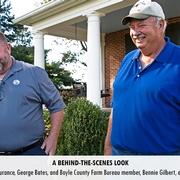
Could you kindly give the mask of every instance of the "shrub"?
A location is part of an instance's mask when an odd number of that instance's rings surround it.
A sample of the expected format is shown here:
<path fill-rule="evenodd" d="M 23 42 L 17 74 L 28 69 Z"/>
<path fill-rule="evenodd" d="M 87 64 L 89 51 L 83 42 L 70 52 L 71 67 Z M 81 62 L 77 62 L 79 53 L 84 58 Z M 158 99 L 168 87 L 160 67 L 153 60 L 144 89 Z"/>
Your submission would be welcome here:
<path fill-rule="evenodd" d="M 45 126 L 46 131 L 45 138 L 49 135 L 50 127 L 51 127 L 50 122 L 50 114 L 48 110 L 43 110 L 43 114 Z"/>
<path fill-rule="evenodd" d="M 62 98 L 66 105 L 69 103 L 74 96 L 74 92 L 73 89 L 63 89 L 65 90 L 61 90 L 60 93 Z"/>
<path fill-rule="evenodd" d="M 67 108 L 66 106 L 63 124 L 61 129 L 57 148 L 56 155 L 103 155 L 104 144 L 107 128 L 109 113 L 110 112 L 103 112 L 100 108 L 99 106 L 95 105 L 82 96 L 81 98 L 77 98 L 68 103 Z"/>

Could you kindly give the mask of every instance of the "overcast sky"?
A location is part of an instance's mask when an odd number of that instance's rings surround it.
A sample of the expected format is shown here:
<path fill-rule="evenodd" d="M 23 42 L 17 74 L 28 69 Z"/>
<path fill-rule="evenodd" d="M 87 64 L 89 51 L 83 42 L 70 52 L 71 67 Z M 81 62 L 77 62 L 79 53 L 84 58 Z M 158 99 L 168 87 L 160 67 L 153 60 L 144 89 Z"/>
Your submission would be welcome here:
<path fill-rule="evenodd" d="M 11 0 L 11 4 L 13 12 L 14 13 L 16 18 L 22 15 L 27 13 L 35 8 L 35 3 L 41 1 L 39 0 Z"/>

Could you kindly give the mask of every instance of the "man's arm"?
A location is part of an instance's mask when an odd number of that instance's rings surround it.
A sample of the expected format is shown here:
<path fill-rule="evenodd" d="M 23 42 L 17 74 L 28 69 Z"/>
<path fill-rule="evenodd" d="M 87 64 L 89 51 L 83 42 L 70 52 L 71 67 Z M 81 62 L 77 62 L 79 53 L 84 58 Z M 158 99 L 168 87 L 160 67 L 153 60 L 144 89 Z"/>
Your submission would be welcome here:
<path fill-rule="evenodd" d="M 108 128 L 106 137 L 105 141 L 104 150 L 104 155 L 110 155 L 112 151 L 112 147 L 110 139 L 112 127 L 112 116 L 113 110 L 111 110 L 111 113 L 109 119 Z"/>
<path fill-rule="evenodd" d="M 45 140 L 42 146 L 40 147 L 43 149 L 45 149 L 46 154 L 49 155 L 54 155 L 56 148 L 59 134 L 60 130 L 60 129 L 62 125 L 64 114 L 64 110 L 60 110 L 62 111 L 59 111 L 50 115 L 51 125 L 51 127 L 49 135 Z"/>

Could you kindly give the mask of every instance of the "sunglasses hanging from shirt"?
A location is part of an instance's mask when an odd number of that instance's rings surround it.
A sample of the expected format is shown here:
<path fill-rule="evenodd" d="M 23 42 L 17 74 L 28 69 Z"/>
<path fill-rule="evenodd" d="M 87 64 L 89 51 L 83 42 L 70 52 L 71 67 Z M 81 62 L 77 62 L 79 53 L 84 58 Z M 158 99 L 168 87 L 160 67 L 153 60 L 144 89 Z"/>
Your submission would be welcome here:
<path fill-rule="evenodd" d="M 1 90 L 2 86 L 3 88 L 4 82 L 3 80 L 0 80 L 0 102 L 3 98 L 3 93 L 4 95 L 2 88 Z"/>

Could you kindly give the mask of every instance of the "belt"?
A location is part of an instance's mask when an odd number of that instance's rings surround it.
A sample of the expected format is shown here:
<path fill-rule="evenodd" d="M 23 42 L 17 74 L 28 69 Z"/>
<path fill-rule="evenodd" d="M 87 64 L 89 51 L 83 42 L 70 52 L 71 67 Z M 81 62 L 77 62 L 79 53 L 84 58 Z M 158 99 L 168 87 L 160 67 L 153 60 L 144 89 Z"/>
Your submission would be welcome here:
<path fill-rule="evenodd" d="M 43 140 L 43 138 L 41 138 L 41 139 L 34 143 L 24 148 L 18 149 L 20 150 L 8 151 L 0 151 L 0 155 L 19 155 L 26 151 L 27 151 L 35 147 L 40 144 L 42 144 Z"/>

